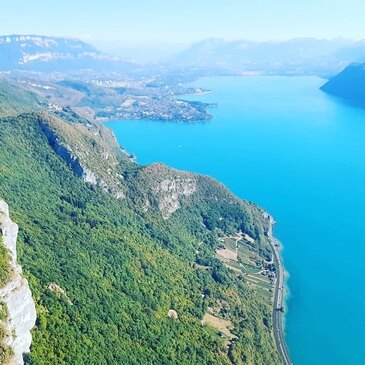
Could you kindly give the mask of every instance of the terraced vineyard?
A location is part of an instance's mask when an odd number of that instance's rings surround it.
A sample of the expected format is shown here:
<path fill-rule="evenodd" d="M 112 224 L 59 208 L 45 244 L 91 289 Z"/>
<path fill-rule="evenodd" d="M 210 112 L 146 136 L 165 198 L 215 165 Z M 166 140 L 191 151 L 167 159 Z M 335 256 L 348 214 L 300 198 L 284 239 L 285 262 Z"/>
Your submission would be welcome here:
<path fill-rule="evenodd" d="M 252 246 L 255 242 L 254 239 L 246 234 L 240 233 L 235 236 L 232 236 L 220 238 L 222 245 L 216 252 L 216 257 L 228 268 L 237 275 L 243 275 L 247 282 L 254 287 L 267 299 L 272 300 L 275 274 L 275 267 L 273 261 L 266 261 L 256 252 Z"/>

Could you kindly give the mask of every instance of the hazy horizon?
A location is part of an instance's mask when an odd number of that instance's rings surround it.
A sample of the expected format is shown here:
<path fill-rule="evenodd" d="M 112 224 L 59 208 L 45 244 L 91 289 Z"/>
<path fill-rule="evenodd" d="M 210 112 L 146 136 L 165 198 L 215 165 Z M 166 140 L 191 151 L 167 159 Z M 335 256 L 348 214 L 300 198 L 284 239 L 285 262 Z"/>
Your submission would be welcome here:
<path fill-rule="evenodd" d="M 191 43 L 208 38 L 224 38 L 229 40 L 242 39 L 257 41 L 274 40 L 280 41 L 295 38 L 314 38 L 325 39 L 348 38 L 356 40 L 364 39 L 363 16 L 365 12 L 365 4 L 359 0 L 341 1 L 335 2 L 324 0 L 319 4 L 313 0 L 309 0 L 304 3 L 287 0 L 279 0 L 274 3 L 268 0 L 262 0 L 255 3 L 246 3 L 239 0 L 232 0 L 223 4 L 219 1 L 202 1 L 198 3 L 189 0 L 182 2 L 137 0 L 133 3 L 122 3 L 115 0 L 93 3 L 83 0 L 76 2 L 66 0 L 61 3 L 51 0 L 46 5 L 40 0 L 30 2 L 23 0 L 14 0 L 11 6 L 2 7 L 0 27 L 0 34 L 34 34 L 73 37 L 89 41 L 148 42 Z M 6 3 L 0 0 L 0 5 Z"/>
<path fill-rule="evenodd" d="M 225 42 L 237 42 L 268 43 L 282 43 L 299 40 L 312 40 L 333 42 L 356 43 L 354 39 L 340 37 L 336 38 L 331 38 L 300 37 L 285 39 L 269 39 L 260 41 L 256 41 L 251 39 L 229 39 L 222 37 L 209 37 L 207 38 L 194 40 L 191 42 L 180 42 L 152 40 L 143 40 L 139 41 L 121 40 L 87 39 L 81 39 L 84 41 L 91 44 L 98 49 L 104 52 L 115 55 L 130 58 L 138 62 L 143 62 L 160 61 L 175 55 L 188 49 L 196 44 L 211 40 L 221 40 Z M 362 39 L 357 41 L 364 41 Z"/>
<path fill-rule="evenodd" d="M 86 37 L 66 36 L 58 34 L 34 33 L 1 33 L 0 37 L 23 36 L 48 37 L 78 39 L 90 44 L 99 50 L 105 53 L 129 59 L 133 61 L 142 63 L 163 61 L 184 51 L 197 44 L 209 41 L 236 42 L 246 42 L 254 44 L 267 44 L 284 43 L 293 41 L 324 41 L 336 43 L 337 42 L 343 46 L 365 41 L 365 38 L 358 40 L 343 37 L 331 38 L 309 37 L 302 36 L 284 39 L 270 39 L 256 40 L 244 38 L 239 38 L 231 39 L 222 36 L 220 37 L 211 36 L 206 38 L 189 41 L 143 40 L 136 41 L 124 39 L 107 39 Z"/>

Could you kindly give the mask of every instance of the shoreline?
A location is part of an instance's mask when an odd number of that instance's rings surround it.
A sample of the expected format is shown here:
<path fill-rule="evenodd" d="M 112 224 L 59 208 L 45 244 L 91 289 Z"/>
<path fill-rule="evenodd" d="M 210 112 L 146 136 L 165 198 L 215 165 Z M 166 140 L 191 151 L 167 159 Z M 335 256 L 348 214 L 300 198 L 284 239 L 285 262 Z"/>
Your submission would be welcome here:
<path fill-rule="evenodd" d="M 272 320 L 273 328 L 272 332 L 277 350 L 284 365 L 293 365 L 289 351 L 286 343 L 284 329 L 284 314 L 283 316 L 285 302 L 286 298 L 285 281 L 288 274 L 285 270 L 280 253 L 281 246 L 274 236 L 273 233 L 273 227 L 276 222 L 270 214 L 266 212 L 264 215 L 269 221 L 269 229 L 267 233 L 267 236 L 272 253 L 272 259 L 276 268 L 274 288 L 274 293 L 272 299 Z M 124 153 L 127 154 L 126 150 L 122 146 L 118 141 L 119 146 L 122 148 Z M 104 125 L 108 122 L 113 122 L 118 120 L 110 120 L 101 123 Z M 106 127 L 114 132 L 112 128 L 106 125 Z M 138 159 L 135 155 L 134 162 Z"/>
<path fill-rule="evenodd" d="M 268 234 L 269 242 L 273 255 L 273 259 L 276 269 L 275 289 L 273 299 L 273 311 L 272 315 L 273 323 L 273 334 L 277 349 L 285 365 L 293 365 L 288 348 L 286 343 L 284 331 L 284 319 L 283 312 L 285 301 L 285 282 L 286 274 L 280 253 L 280 245 L 273 235 L 273 227 L 276 221 L 269 215 L 270 226 Z"/>

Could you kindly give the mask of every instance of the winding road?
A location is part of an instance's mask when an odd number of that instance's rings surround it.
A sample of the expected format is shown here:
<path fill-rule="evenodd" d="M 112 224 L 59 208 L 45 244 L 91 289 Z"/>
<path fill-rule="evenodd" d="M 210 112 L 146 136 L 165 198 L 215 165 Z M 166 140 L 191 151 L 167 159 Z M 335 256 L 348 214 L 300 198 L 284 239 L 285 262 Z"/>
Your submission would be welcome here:
<path fill-rule="evenodd" d="M 279 353 L 285 365 L 293 365 L 285 340 L 283 325 L 283 313 L 281 310 L 284 304 L 284 297 L 285 273 L 283 265 L 281 259 L 279 251 L 279 245 L 273 236 L 271 231 L 269 235 L 270 240 L 270 244 L 272 249 L 273 255 L 273 259 L 276 269 L 276 276 L 274 297 L 273 304 L 273 333 L 276 345 Z"/>

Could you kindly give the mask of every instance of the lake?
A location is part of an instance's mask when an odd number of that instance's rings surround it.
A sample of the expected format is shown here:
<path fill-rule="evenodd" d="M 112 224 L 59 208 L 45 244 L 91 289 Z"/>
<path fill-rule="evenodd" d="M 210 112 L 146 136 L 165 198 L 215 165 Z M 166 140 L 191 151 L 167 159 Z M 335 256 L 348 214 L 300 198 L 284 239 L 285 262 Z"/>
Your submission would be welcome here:
<path fill-rule="evenodd" d="M 285 266 L 290 275 L 288 282 L 290 293 L 287 301 L 286 324 L 286 339 L 295 365 L 343 365 L 364 364 L 365 322 L 365 223 L 365 111 L 328 96 L 318 89 L 325 81 L 314 77 L 217 77 L 201 79 L 194 84 L 211 90 L 209 94 L 189 96 L 189 99 L 219 104 L 211 109 L 214 119 L 208 122 L 188 123 L 148 121 L 115 121 L 106 123 L 115 133 L 120 143 L 142 163 L 163 162 L 176 168 L 210 175 L 225 183 L 237 196 L 256 202 L 271 213 L 276 220 L 275 235 L 284 245 L 283 255 Z"/>

